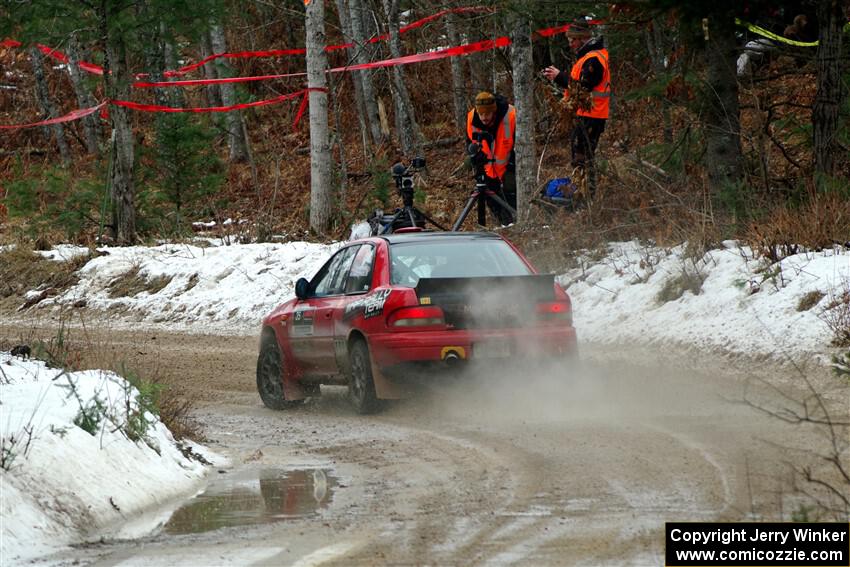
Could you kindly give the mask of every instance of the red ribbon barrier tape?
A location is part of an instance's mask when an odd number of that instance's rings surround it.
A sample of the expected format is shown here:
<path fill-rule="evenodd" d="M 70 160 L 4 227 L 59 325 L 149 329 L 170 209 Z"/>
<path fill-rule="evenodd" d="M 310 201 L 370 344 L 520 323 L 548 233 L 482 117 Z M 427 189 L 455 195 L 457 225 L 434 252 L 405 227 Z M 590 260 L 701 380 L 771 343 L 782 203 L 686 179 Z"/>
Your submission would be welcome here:
<path fill-rule="evenodd" d="M 110 104 L 124 107 L 139 111 L 152 112 L 179 113 L 184 112 L 197 113 L 226 112 L 241 109 L 263 106 L 274 104 L 301 96 L 305 96 L 311 91 L 327 92 L 327 89 L 321 88 L 307 88 L 295 92 L 268 99 L 246 103 L 242 103 L 228 106 L 206 107 L 193 108 L 171 107 L 159 105 L 152 105 L 120 100 L 109 100 Z"/>
<path fill-rule="evenodd" d="M 511 40 L 507 37 L 501 37 L 494 40 L 486 40 L 454 47 L 367 63 L 333 68 L 328 70 L 329 73 L 335 73 L 400 65 L 436 60 L 510 46 Z M 218 79 L 204 79 L 173 81 L 145 82 L 134 82 L 133 86 L 139 88 L 162 87 L 181 87 L 211 84 L 251 82 L 257 81 L 306 76 L 304 72 L 284 74 L 242 77 L 234 77 Z"/>
<path fill-rule="evenodd" d="M 172 77 L 181 76 L 199 68 L 211 61 L 221 58 L 243 58 L 280 57 L 306 54 L 306 50 L 302 48 L 294 48 L 292 49 L 236 52 L 213 54 L 196 63 L 182 67 L 177 70 L 171 70 L 164 73 L 164 77 Z M 399 32 L 404 33 L 421 27 L 448 14 L 493 12 L 494 8 L 478 6 L 446 9 L 402 27 Z M 39 44 L 36 46 L 46 55 L 63 63 L 68 63 L 68 57 L 61 51 Z M 92 63 L 82 61 L 78 63 L 81 69 L 92 74 L 103 75 L 103 67 Z M 327 52 L 355 47 L 353 42 L 325 47 Z M 1 47 L 21 47 L 21 42 L 8 38 L 0 42 Z M 388 39 L 389 35 L 385 34 L 368 39 L 368 43 L 375 43 Z M 142 73 L 134 76 L 137 78 L 144 78 L 150 75 Z"/>
<path fill-rule="evenodd" d="M 41 44 L 37 44 L 36 47 L 46 55 L 65 64 L 69 64 L 69 58 L 62 52 Z M 97 65 L 83 61 L 79 61 L 78 65 L 80 69 L 92 74 L 103 75 L 103 68 Z"/>
<path fill-rule="evenodd" d="M 0 125 L 0 129 L 10 130 L 28 128 L 72 121 L 85 117 L 101 110 L 105 111 L 107 103 L 139 111 L 150 112 L 181 113 L 181 112 L 198 113 L 225 112 L 247 108 L 264 106 L 302 97 L 302 101 L 293 123 L 293 127 L 296 127 L 307 105 L 308 96 L 311 91 L 322 92 L 327 92 L 326 88 L 307 88 L 295 92 L 264 100 L 227 106 L 190 108 L 171 107 L 138 103 L 121 100 L 111 100 L 101 103 L 94 107 L 75 110 L 63 116 L 38 122 L 20 125 Z"/>
<path fill-rule="evenodd" d="M 377 68 L 436 60 L 490 50 L 509 46 L 512 42 L 506 35 L 493 40 L 486 40 L 438 50 L 356 65 L 332 68 L 327 72 L 334 73 Z M 205 79 L 147 82 L 136 82 L 132 85 L 137 88 L 166 87 L 183 87 L 212 84 L 249 82 L 306 76 L 304 72 L 295 73 L 214 79 Z M 570 24 L 538 30 L 534 33 L 540 37 L 548 37 L 569 30 Z M 599 24 L 600 20 L 595 20 L 588 23 Z"/>
<path fill-rule="evenodd" d="M 20 125 L 0 125 L 0 129 L 6 130 L 21 129 L 42 126 L 67 122 L 83 118 L 92 114 L 104 107 L 106 103 L 104 102 L 94 107 L 75 110 L 61 117 L 54 118 L 32 123 Z"/>
<path fill-rule="evenodd" d="M 173 71 L 165 71 L 164 77 L 182 76 L 201 67 L 208 62 L 221 58 L 281 57 L 285 56 L 306 54 L 306 49 L 300 48 L 291 49 L 259 51 L 248 51 L 214 54 L 207 57 L 198 62 Z M 421 27 L 448 14 L 493 12 L 494 8 L 479 6 L 472 7 L 462 7 L 446 9 L 427 17 L 421 19 L 400 28 L 399 33 L 402 34 Z M 329 52 L 356 47 L 355 43 L 349 43 L 327 46 L 324 51 Z M 388 33 L 368 39 L 367 43 L 375 43 L 389 39 Z M 142 78 L 147 75 L 137 75 L 137 78 Z"/>

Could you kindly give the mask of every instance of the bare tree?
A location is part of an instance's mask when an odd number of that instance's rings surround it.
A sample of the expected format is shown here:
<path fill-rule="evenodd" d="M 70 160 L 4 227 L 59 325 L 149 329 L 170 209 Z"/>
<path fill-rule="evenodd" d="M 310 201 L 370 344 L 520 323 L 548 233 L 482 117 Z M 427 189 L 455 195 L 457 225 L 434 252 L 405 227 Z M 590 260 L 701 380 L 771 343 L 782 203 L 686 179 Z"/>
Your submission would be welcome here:
<path fill-rule="evenodd" d="M 222 106 L 220 89 L 218 84 L 209 84 L 205 86 L 205 90 L 208 106 Z M 202 33 L 200 39 L 201 55 L 204 60 L 214 53 L 212 47 L 209 33 Z M 215 65 L 213 61 L 207 61 L 203 66 L 205 79 L 214 79 L 218 78 Z"/>
<path fill-rule="evenodd" d="M 707 149 L 705 157 L 709 180 L 715 190 L 739 183 L 742 176 L 742 154 L 740 136 L 740 115 L 738 99 L 738 86 L 736 72 L 736 47 L 732 12 L 723 11 L 711 14 L 707 21 L 705 31 L 706 43 L 705 48 L 707 76 L 703 97 L 704 106 L 702 116 Z"/>
<path fill-rule="evenodd" d="M 511 63 L 513 70 L 513 89 L 516 112 L 515 153 L 516 159 L 517 211 L 517 223 L 521 224 L 527 221 L 536 184 L 535 164 L 537 159 L 534 133 L 534 75 L 531 36 L 531 27 L 529 19 L 524 14 L 516 14 L 511 18 L 513 25 L 511 55 Z"/>
<path fill-rule="evenodd" d="M 453 56 L 450 60 L 452 77 L 452 90 L 455 120 L 459 130 L 465 131 L 466 125 L 466 119 L 468 108 L 466 88 L 466 77 L 461 59 Z M 452 46 L 459 45 L 460 41 L 456 26 L 455 16 L 451 14 L 446 18 L 446 32 L 449 42 Z"/>
<path fill-rule="evenodd" d="M 81 52 L 76 34 L 71 34 L 68 49 L 68 70 L 79 108 L 88 108 L 95 105 L 95 101 L 87 84 L 82 76 L 79 63 L 82 58 Z M 89 115 L 83 119 L 84 137 L 87 153 L 92 154 L 97 154 L 99 150 L 98 145 L 98 118 L 94 115 Z"/>
<path fill-rule="evenodd" d="M 371 73 L 368 69 L 354 72 L 360 79 L 366 113 L 366 118 L 374 145 L 381 145 L 384 141 L 384 136 L 379 115 L 378 103 L 373 86 Z M 354 60 L 357 65 L 368 63 L 370 59 L 366 41 L 367 33 L 364 24 L 366 17 L 363 0 L 349 0 L 349 9 L 352 37 L 356 45 L 354 55 Z"/>
<path fill-rule="evenodd" d="M 320 234 L 325 234 L 329 227 L 333 197 L 332 182 L 332 164 L 331 145 L 329 136 L 327 79 L 327 59 L 325 51 L 326 41 L 324 22 L 324 0 L 306 0 L 306 50 L 308 85 L 313 90 L 309 92 L 309 100 L 311 175 L 310 228 Z"/>
<path fill-rule="evenodd" d="M 112 104 L 109 115 L 112 130 L 110 142 L 110 162 L 111 166 L 109 176 L 112 207 L 112 232 L 114 240 L 120 245 L 134 244 L 137 240 L 136 225 L 136 214 L 134 196 L 134 141 L 129 110 Z M 107 24 L 109 15 L 105 9 L 101 12 L 101 30 L 106 46 L 106 56 L 104 62 L 104 76 L 107 98 L 114 100 L 129 100 L 130 78 L 126 63 L 126 50 L 123 36 L 119 31 L 109 32 Z"/>
<path fill-rule="evenodd" d="M 400 143 L 404 153 L 410 155 L 421 151 L 423 138 L 416 120 L 415 113 L 404 79 L 403 66 L 392 66 L 394 99 L 396 115 L 396 121 Z M 391 57 L 396 58 L 401 56 L 401 46 L 398 21 L 399 9 L 399 0 L 382 0 L 390 37 L 389 45 Z"/>
<path fill-rule="evenodd" d="M 33 70 L 36 81 L 36 91 L 37 99 L 42 110 L 49 118 L 55 118 L 59 116 L 58 112 L 50 97 L 48 84 L 43 72 L 44 60 L 43 54 L 38 48 L 34 47 L 30 49 Z M 49 128 L 57 144 L 62 162 L 66 166 L 70 164 L 71 160 L 70 150 L 65 135 L 63 124 L 52 124 Z"/>
<path fill-rule="evenodd" d="M 815 170 L 816 183 L 822 184 L 825 177 L 834 174 L 834 165 L 835 137 L 838 131 L 840 107 L 843 99 L 841 57 L 843 36 L 842 27 L 843 23 L 842 2 L 838 0 L 821 0 L 818 2 L 819 42 L 817 52 L 817 90 L 812 115 Z"/>
<path fill-rule="evenodd" d="M 226 113 L 226 124 L 230 154 L 229 158 L 231 162 L 248 162 L 251 158 L 243 118 L 240 110 L 234 110 Z M 223 53 L 227 51 L 227 46 L 223 26 L 216 24 L 212 24 L 210 30 L 211 46 L 215 53 Z M 219 88 L 223 106 L 230 106 L 236 104 L 236 96 L 235 87 L 230 83 L 222 83 Z M 227 77 L 233 74 L 226 58 L 215 59 L 216 74 L 220 77 Z"/>
<path fill-rule="evenodd" d="M 354 86 L 356 109 L 361 132 L 364 153 L 364 157 L 368 158 L 369 138 L 369 127 L 367 121 L 367 113 L 363 91 L 363 83 L 362 76 L 356 72 L 351 74 L 351 79 Z M 346 42 L 353 42 L 352 25 L 349 10 L 345 0 L 336 0 L 337 11 L 339 18 L 339 22 Z M 335 119 L 338 123 L 339 104 L 338 101 L 335 105 Z M 357 45 L 354 50 L 360 50 Z M 349 57 L 350 62 L 355 57 Z"/>
<path fill-rule="evenodd" d="M 644 27 L 645 40 L 656 79 L 660 79 L 665 75 L 666 71 L 667 59 L 664 48 L 664 39 L 661 30 L 661 21 L 658 17 L 654 18 L 649 26 Z M 663 137 L 664 143 L 669 145 L 673 143 L 673 134 L 671 116 L 671 103 L 667 97 L 661 97 L 663 128 Z"/>

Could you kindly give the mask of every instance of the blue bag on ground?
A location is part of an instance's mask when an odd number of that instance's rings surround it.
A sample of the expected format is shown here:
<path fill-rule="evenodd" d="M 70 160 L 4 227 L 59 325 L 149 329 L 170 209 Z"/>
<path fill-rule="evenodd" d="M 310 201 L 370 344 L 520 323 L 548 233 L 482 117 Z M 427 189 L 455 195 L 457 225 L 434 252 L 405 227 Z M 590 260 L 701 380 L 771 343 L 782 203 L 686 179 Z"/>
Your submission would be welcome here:
<path fill-rule="evenodd" d="M 545 196 L 552 199 L 562 199 L 569 198 L 575 191 L 575 187 L 569 178 L 558 178 L 549 181 L 545 188 Z"/>

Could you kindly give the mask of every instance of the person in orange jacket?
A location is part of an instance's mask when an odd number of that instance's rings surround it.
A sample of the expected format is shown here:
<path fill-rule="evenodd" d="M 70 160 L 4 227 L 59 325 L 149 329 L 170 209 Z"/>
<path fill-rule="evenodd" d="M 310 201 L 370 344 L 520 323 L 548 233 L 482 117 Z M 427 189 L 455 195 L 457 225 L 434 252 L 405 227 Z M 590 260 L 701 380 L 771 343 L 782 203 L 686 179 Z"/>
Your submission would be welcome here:
<path fill-rule="evenodd" d="M 480 143 L 482 155 L 490 161 L 484 167 L 488 187 L 500 196 L 515 209 L 517 201 L 515 173 L 515 160 L 514 147 L 516 127 L 516 109 L 502 96 L 483 91 L 476 96 L 473 109 L 469 111 L 467 118 L 467 143 L 475 142 Z M 502 225 L 507 225 L 514 221 L 513 216 L 509 211 L 488 199 L 488 204 L 492 212 Z M 479 142 L 476 138 L 477 133 L 484 133 L 487 138 Z"/>
<path fill-rule="evenodd" d="M 551 65 L 543 70 L 543 75 L 560 87 L 565 89 L 565 97 L 568 108 L 575 111 L 576 118 L 571 135 L 572 166 L 576 177 L 583 177 L 587 175 L 588 186 L 592 195 L 596 184 L 594 162 L 594 157 L 600 136 L 605 128 L 609 115 L 611 88 L 611 77 L 608 52 L 604 45 L 604 40 L 601 36 L 594 37 L 585 19 L 579 19 L 569 27 L 565 33 L 570 42 L 570 47 L 577 59 L 568 73 Z M 577 92 L 570 93 L 570 89 L 580 89 L 590 96 L 590 108 L 582 107 L 578 102 L 579 97 Z"/>

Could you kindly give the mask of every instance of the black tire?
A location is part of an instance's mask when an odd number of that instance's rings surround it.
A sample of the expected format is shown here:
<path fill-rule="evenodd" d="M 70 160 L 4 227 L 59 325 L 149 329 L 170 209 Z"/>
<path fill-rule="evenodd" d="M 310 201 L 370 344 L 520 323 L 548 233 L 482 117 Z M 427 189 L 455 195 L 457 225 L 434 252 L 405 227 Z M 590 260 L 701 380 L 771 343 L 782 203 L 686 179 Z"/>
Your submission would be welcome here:
<path fill-rule="evenodd" d="M 356 411 L 360 414 L 369 414 L 375 412 L 378 408 L 378 402 L 375 391 L 368 345 L 362 340 L 357 340 L 352 343 L 349 351 L 350 367 L 350 372 L 348 384 L 349 392 L 349 397 Z"/>
<path fill-rule="evenodd" d="M 263 402 L 269 409 L 280 410 L 300 404 L 302 400 L 285 400 L 283 389 L 283 377 L 282 373 L 283 363 L 283 358 L 274 335 L 270 335 L 264 335 L 262 342 L 257 364 L 257 388 Z"/>

